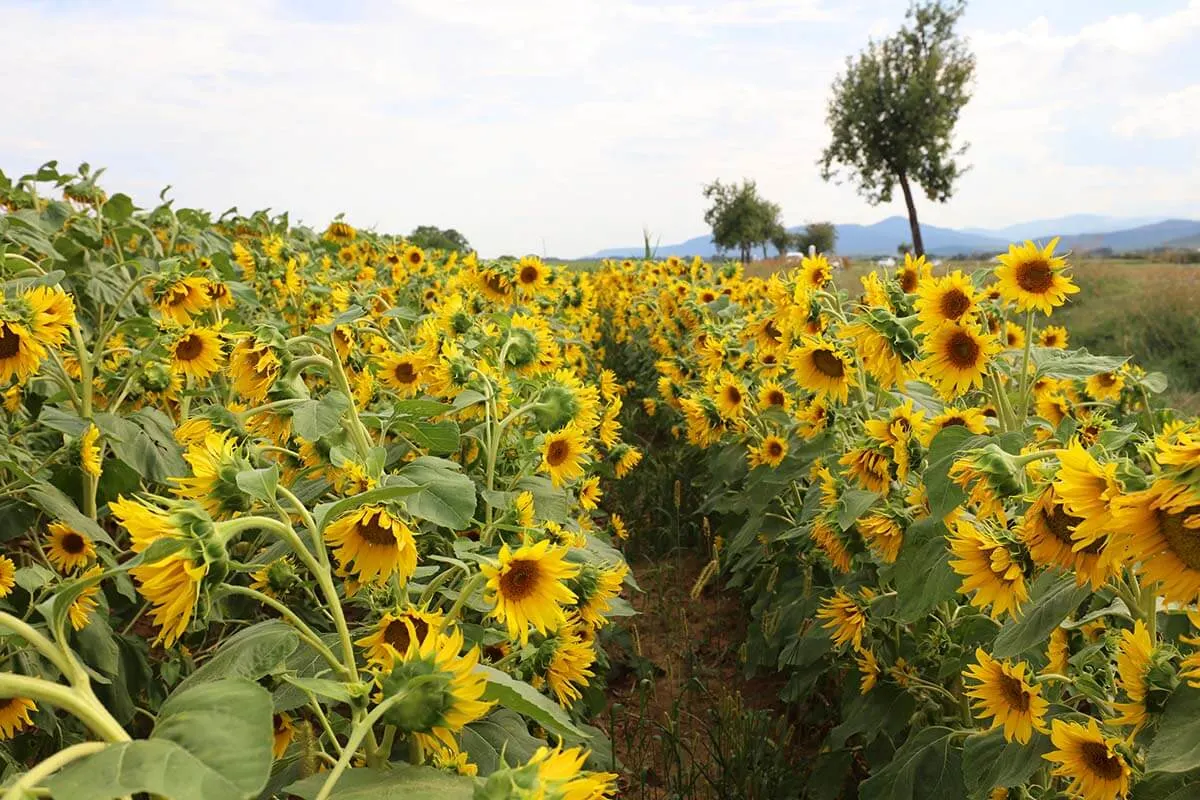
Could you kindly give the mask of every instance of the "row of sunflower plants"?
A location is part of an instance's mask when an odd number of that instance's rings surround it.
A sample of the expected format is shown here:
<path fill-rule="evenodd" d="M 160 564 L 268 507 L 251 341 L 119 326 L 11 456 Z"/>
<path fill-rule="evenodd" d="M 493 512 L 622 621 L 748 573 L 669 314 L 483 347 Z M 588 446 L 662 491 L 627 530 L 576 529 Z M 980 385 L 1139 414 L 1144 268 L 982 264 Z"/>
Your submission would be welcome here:
<path fill-rule="evenodd" d="M 339 218 L 319 232 L 267 213 L 215 215 L 163 202 L 142 211 L 125 194 L 106 194 L 87 165 L 64 173 L 52 162 L 30 175 L 0 178 L 0 380 L 4 387 L 0 461 L 0 797 L 93 800 L 149 795 L 184 800 L 365 797 L 600 800 L 616 792 L 611 747 L 589 720 L 604 704 L 606 625 L 632 610 L 618 595 L 632 580 L 619 549 L 623 522 L 598 510 L 604 487 L 634 470 L 642 453 L 621 440 L 622 387 L 600 364 L 594 277 L 526 259 L 490 262 L 454 253 L 428 253 L 397 238 L 357 230 Z"/>
<path fill-rule="evenodd" d="M 740 266 L 681 261 L 609 263 L 598 280 L 612 365 L 634 365 L 637 403 L 681 444 L 706 454 L 705 468 L 685 479 L 699 487 L 722 581 L 743 593 L 753 622 L 742 652 L 748 668 L 784 673 L 783 699 L 803 705 L 806 722 L 824 734 L 800 797 L 884 800 L 1191 798 L 1200 793 L 1200 424 L 1151 405 L 1166 381 L 1123 360 L 1068 348 L 1069 331 L 1052 324 L 1053 314 L 1077 292 L 1068 263 L 1052 243 L 1014 245 L 990 267 L 935 276 L 926 260 L 909 258 L 894 272 L 871 272 L 845 291 L 820 255 L 769 278 L 745 277 Z"/>

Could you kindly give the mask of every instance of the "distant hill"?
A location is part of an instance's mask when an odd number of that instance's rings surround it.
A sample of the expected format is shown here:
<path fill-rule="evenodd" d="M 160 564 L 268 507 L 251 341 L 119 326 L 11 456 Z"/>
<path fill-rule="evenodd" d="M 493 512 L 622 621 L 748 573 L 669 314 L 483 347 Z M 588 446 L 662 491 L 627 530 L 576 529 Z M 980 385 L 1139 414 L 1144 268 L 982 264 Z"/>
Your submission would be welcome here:
<path fill-rule="evenodd" d="M 1044 242 L 1056 236 L 1063 236 L 1061 248 L 1079 252 L 1107 248 L 1120 252 L 1168 246 L 1187 247 L 1200 233 L 1200 221 L 1156 218 L 1118 218 L 1093 215 L 1075 215 L 1060 218 L 1022 223 L 995 230 L 946 228 L 927 224 L 921 225 L 926 250 L 929 254 L 944 256 L 965 253 L 986 253 L 1004 251 L 1011 242 L 1032 239 Z M 893 216 L 871 225 L 838 224 L 837 254 L 851 256 L 894 255 L 899 244 L 912 241 L 909 225 L 905 217 Z M 715 257 L 717 251 L 709 236 L 699 236 L 680 243 L 658 246 L 658 257 L 698 255 L 705 258 Z M 592 258 L 640 257 L 644 251 L 641 246 L 600 250 Z"/>

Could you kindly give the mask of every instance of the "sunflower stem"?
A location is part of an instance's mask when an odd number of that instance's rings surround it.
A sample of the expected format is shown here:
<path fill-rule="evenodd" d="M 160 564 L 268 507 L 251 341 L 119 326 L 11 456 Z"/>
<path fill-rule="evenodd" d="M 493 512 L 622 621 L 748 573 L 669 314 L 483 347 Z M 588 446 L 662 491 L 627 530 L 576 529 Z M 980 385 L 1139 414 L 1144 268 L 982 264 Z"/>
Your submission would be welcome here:
<path fill-rule="evenodd" d="M 61 648 L 47 637 L 24 621 L 5 612 L 0 612 L 0 628 L 6 628 L 23 639 L 51 662 L 63 675 L 67 680 L 74 684 L 82 671 L 78 667 L 65 649 Z"/>
<path fill-rule="evenodd" d="M 468 580 L 461 589 L 458 597 L 444 619 L 443 624 L 443 629 L 452 622 L 457 620 L 462 608 L 470 597 L 483 585 L 486 580 L 486 576 L 481 573 L 477 573 Z"/>
<path fill-rule="evenodd" d="M 1022 424 L 1027 415 L 1029 404 L 1029 398 L 1027 394 L 1029 388 L 1028 381 L 1028 370 L 1031 352 L 1032 342 L 1033 312 L 1031 308 L 1026 314 L 1025 331 L 1025 337 L 1019 382 L 1019 398 Z"/>
<path fill-rule="evenodd" d="M 0 698 L 23 697 L 59 708 L 77 717 L 95 734 L 107 742 L 129 742 L 132 738 L 90 692 L 85 693 L 77 689 L 37 678 L 0 672 Z"/>
<path fill-rule="evenodd" d="M 0 800 L 23 800 L 31 794 L 36 786 L 44 779 L 73 761 L 98 753 L 107 748 L 108 742 L 89 741 L 76 744 L 63 749 L 46 758 L 23 774 L 3 795 Z"/>
<path fill-rule="evenodd" d="M 334 346 L 333 356 L 330 360 L 334 379 L 340 391 L 345 394 L 349 402 L 350 434 L 361 459 L 365 462 L 371 447 L 369 436 L 360 419 L 351 387 L 341 359 Z"/>
<path fill-rule="evenodd" d="M 344 675 L 348 674 L 347 669 L 321 640 L 318 635 L 289 608 L 284 604 L 257 590 L 246 587 L 227 584 L 220 588 L 224 593 L 243 596 L 253 599 L 279 612 L 297 631 L 304 640 L 318 652 L 334 670 Z"/>

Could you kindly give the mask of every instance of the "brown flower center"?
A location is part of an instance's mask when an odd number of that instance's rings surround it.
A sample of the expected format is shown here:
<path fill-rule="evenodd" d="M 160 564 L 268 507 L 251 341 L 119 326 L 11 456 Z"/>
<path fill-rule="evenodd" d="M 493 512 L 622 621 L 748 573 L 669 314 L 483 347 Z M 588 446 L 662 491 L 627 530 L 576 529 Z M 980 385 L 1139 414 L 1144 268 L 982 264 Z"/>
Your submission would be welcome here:
<path fill-rule="evenodd" d="M 393 372 L 397 381 L 404 384 L 409 384 L 414 382 L 416 378 L 416 371 L 413 364 L 408 361 L 401 361 L 395 368 Z"/>
<path fill-rule="evenodd" d="M 782 333 L 773 320 L 768 319 L 764 327 L 764 334 L 773 342 L 777 343 L 781 341 L 782 337 Z"/>
<path fill-rule="evenodd" d="M 1081 756 L 1088 767 L 1094 774 L 1107 781 L 1114 781 L 1120 779 L 1124 770 L 1121 758 L 1116 753 L 1110 753 L 1108 748 L 1102 742 L 1086 741 L 1081 744 L 1080 749 Z"/>
<path fill-rule="evenodd" d="M 564 463 L 568 458 L 570 454 L 571 448 L 569 443 L 562 439 L 556 439 L 550 443 L 547 449 L 546 458 L 547 462 L 552 466 L 558 466 Z"/>
<path fill-rule="evenodd" d="M 527 265 L 519 272 L 519 279 L 522 284 L 529 285 L 537 282 L 540 276 L 540 272 L 536 266 L 531 265 Z"/>
<path fill-rule="evenodd" d="M 726 386 L 724 389 L 724 398 L 727 404 L 733 406 L 739 406 L 742 401 L 742 395 L 738 388 L 734 386 Z"/>
<path fill-rule="evenodd" d="M 360 521 L 357 527 L 358 535 L 372 545 L 381 546 L 398 547 L 397 540 L 393 529 L 389 526 L 380 525 L 379 520 L 382 514 L 375 514 Z"/>
<path fill-rule="evenodd" d="M 1053 286 L 1053 271 L 1047 261 L 1040 259 L 1023 263 L 1017 266 L 1015 273 L 1016 282 L 1024 291 L 1035 294 L 1044 294 Z"/>
<path fill-rule="evenodd" d="M 898 277 L 901 289 L 906 293 L 912 293 L 917 288 L 918 278 L 916 271 L 911 269 L 905 269 L 900 272 Z"/>
<path fill-rule="evenodd" d="M 953 334 L 947 345 L 947 352 L 950 361 L 954 367 L 962 369 L 977 366 L 981 348 L 975 338 L 965 331 L 960 331 Z"/>
<path fill-rule="evenodd" d="M 501 593 L 506 600 L 520 601 L 530 596 L 536 589 L 539 583 L 540 571 L 538 563 L 531 560 L 517 559 L 510 562 L 507 570 L 500 578 L 499 584 Z"/>
<path fill-rule="evenodd" d="M 199 357 L 204 351 L 204 341 L 200 336 L 190 333 L 182 337 L 177 344 L 175 351 L 176 358 L 183 361 L 192 361 Z"/>
<path fill-rule="evenodd" d="M 288 724 L 285 719 L 281 714 L 277 713 L 273 715 L 273 725 L 274 733 L 278 735 L 282 735 L 288 732 Z"/>
<path fill-rule="evenodd" d="M 1054 502 L 1050 511 L 1042 510 L 1041 515 L 1044 525 L 1056 539 L 1066 545 L 1071 546 L 1075 543 L 1071 535 L 1071 531 L 1084 520 L 1065 511 L 1061 503 Z M 1094 555 L 1099 553 L 1105 540 L 1101 538 L 1088 545 L 1081 552 Z"/>
<path fill-rule="evenodd" d="M 498 294 L 506 294 L 507 288 L 501 277 L 498 274 L 492 273 L 485 277 L 484 282 L 488 289 Z"/>
<path fill-rule="evenodd" d="M 412 265 L 417 266 L 421 264 L 423 260 L 423 256 L 420 252 L 416 251 L 412 251 L 409 253 L 408 260 Z"/>
<path fill-rule="evenodd" d="M 956 320 L 962 316 L 970 307 L 971 303 L 969 298 L 959 288 L 952 288 L 943 295 L 940 302 L 940 312 L 946 318 L 952 320 Z"/>
<path fill-rule="evenodd" d="M 1110 372 L 1104 372 L 1097 375 L 1097 380 L 1100 385 L 1106 388 L 1110 388 L 1116 384 L 1117 380 L 1116 376 Z"/>
<path fill-rule="evenodd" d="M 941 422 L 941 428 L 943 429 L 954 426 L 966 426 L 966 421 L 964 417 L 958 416 L 951 416 Z"/>
<path fill-rule="evenodd" d="M 784 394 L 781 390 L 770 390 L 767 394 L 766 399 L 769 406 L 782 406 L 786 403 L 786 398 Z"/>
<path fill-rule="evenodd" d="M 0 359 L 12 358 L 20 352 L 21 337 L 6 324 L 0 324 Z"/>
<path fill-rule="evenodd" d="M 1057 346 L 1059 339 L 1057 333 L 1047 333 L 1042 335 L 1042 342 L 1045 347 L 1053 347 Z"/>
<path fill-rule="evenodd" d="M 86 551 L 86 543 L 83 537 L 79 534 L 75 532 L 67 532 L 61 539 L 60 544 L 63 550 L 71 555 L 78 555 Z"/>
<path fill-rule="evenodd" d="M 398 619 L 390 622 L 384 630 L 383 635 L 384 641 L 402 654 L 406 653 L 412 640 L 409 632 L 409 628 L 404 619 Z M 425 621 L 417 617 L 410 616 L 406 618 L 416 635 L 416 639 L 418 643 L 424 640 L 429 627 Z"/>
<path fill-rule="evenodd" d="M 829 377 L 836 378 L 840 378 L 844 376 L 845 372 L 845 367 L 842 361 L 836 354 L 829 350 L 824 349 L 820 349 L 813 352 L 812 357 L 812 362 L 818 371 Z"/>
<path fill-rule="evenodd" d="M 782 443 L 776 440 L 772 440 L 767 443 L 767 453 L 770 457 L 775 458 L 781 457 L 783 454 L 783 447 Z"/>
<path fill-rule="evenodd" d="M 1006 675 L 1001 675 L 998 680 L 998 688 L 1006 704 L 1011 708 L 1020 712 L 1027 712 L 1030 707 L 1030 694 L 1025 688 L 1023 682 L 1013 677 Z"/>
<path fill-rule="evenodd" d="M 1185 520 L 1194 515 L 1200 514 L 1200 506 L 1193 506 L 1178 514 L 1159 513 L 1159 527 L 1172 552 L 1191 569 L 1200 571 L 1200 531 L 1185 527 Z"/>

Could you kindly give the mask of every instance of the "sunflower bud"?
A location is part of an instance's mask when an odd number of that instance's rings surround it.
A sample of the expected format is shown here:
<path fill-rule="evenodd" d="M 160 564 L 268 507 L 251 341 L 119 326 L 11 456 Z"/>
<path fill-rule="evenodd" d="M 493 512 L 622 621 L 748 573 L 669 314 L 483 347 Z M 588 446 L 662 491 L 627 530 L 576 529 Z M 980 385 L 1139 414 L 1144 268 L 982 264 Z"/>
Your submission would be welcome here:
<path fill-rule="evenodd" d="M 446 696 L 450 680 L 448 675 L 437 674 L 428 669 L 431 665 L 420 660 L 399 665 L 379 682 L 384 696 L 389 697 L 399 694 L 403 696 L 399 701 L 392 704 L 384 715 L 385 721 L 407 732 L 423 732 L 431 730 L 442 720 L 445 711 L 453 699 Z M 419 682 L 414 678 L 423 678 Z"/>
<path fill-rule="evenodd" d="M 1163 649 L 1156 649 L 1153 656 L 1153 661 L 1146 675 L 1145 682 L 1147 691 L 1145 701 L 1146 709 L 1153 713 L 1161 712 L 1180 682 L 1179 675 L 1169 652 Z"/>
<path fill-rule="evenodd" d="M 550 384 L 541 392 L 541 401 L 533 408 L 533 414 L 539 430 L 545 432 L 561 428 L 573 420 L 579 409 L 579 405 L 573 392 L 567 387 L 555 384 Z"/>

